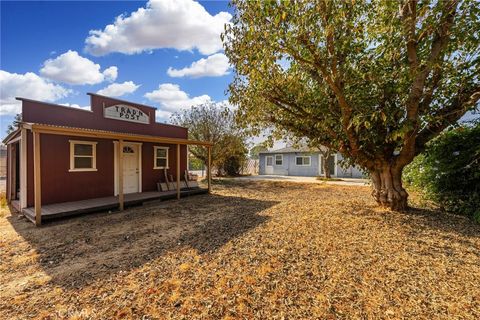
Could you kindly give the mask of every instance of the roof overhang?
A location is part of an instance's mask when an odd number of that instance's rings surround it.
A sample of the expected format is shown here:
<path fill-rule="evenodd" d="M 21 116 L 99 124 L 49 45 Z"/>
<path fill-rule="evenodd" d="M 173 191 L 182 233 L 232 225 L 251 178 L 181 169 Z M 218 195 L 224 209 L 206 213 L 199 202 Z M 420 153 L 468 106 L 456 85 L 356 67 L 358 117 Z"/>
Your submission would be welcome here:
<path fill-rule="evenodd" d="M 66 135 L 86 137 L 106 139 L 110 139 L 132 141 L 150 142 L 170 144 L 191 145 L 197 145 L 211 147 L 213 143 L 206 141 L 193 140 L 178 138 L 161 137 L 157 136 L 133 134 L 129 133 L 123 133 L 111 131 L 98 130 L 92 129 L 50 125 L 33 123 L 23 123 L 22 126 L 23 127 L 37 133 L 60 135 Z"/>
<path fill-rule="evenodd" d="M 10 133 L 4 138 L 2 142 L 6 145 L 13 141 L 17 136 L 20 132 L 21 131 L 21 127 L 18 128 Z"/>

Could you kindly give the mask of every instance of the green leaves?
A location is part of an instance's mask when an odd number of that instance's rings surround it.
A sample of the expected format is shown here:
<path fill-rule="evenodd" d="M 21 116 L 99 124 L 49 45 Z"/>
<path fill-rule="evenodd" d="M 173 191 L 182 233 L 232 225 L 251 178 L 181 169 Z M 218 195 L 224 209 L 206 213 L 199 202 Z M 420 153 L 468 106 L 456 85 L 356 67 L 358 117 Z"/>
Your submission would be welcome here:
<path fill-rule="evenodd" d="M 420 190 L 424 197 L 435 202 L 447 210 L 472 217 L 480 223 L 480 122 L 473 126 L 464 126 L 445 132 L 435 139 L 431 141 L 427 147 L 425 154 L 419 156 L 409 165 L 405 168 L 404 179 L 408 184 Z"/>
<path fill-rule="evenodd" d="M 478 2 L 466 0 L 458 6 L 453 24 L 443 36 L 438 31 L 446 26 L 446 1 L 418 1 L 415 16 L 407 18 L 399 9 L 399 3 L 394 1 L 300 1 L 296 2 L 278 1 L 247 1 L 233 0 L 235 12 L 232 26 L 224 33 L 225 51 L 235 69 L 235 78 L 229 87 L 230 101 L 238 106 L 237 114 L 241 124 L 255 132 L 271 127 L 273 135 L 291 134 L 324 144 L 338 146 L 343 154 L 366 168 L 377 160 L 390 161 L 396 158 L 395 150 L 409 149 L 411 159 L 416 149 L 406 145 L 415 141 L 405 137 L 415 137 L 420 130 L 445 119 L 453 123 L 462 115 L 464 103 L 479 85 L 480 19 Z M 414 46 L 418 67 L 412 68 L 407 50 L 411 27 L 413 26 Z M 448 45 L 442 46 L 437 58 L 432 60 L 439 41 Z M 457 109 L 457 118 L 446 117 Z M 415 80 L 424 76 L 424 80 L 414 85 Z M 411 98 L 418 91 L 418 97 Z"/>
<path fill-rule="evenodd" d="M 186 111 L 175 113 L 170 120 L 174 124 L 188 128 L 189 139 L 208 141 L 213 142 L 212 153 L 212 165 L 221 171 L 227 164 L 240 163 L 244 160 L 248 151 L 246 145 L 247 132 L 238 126 L 234 113 L 229 109 L 227 105 L 220 103 L 207 103 L 202 105 L 192 107 Z M 205 165 L 207 162 L 207 151 L 205 147 L 191 145 L 189 150 L 195 157 L 202 160 Z"/>

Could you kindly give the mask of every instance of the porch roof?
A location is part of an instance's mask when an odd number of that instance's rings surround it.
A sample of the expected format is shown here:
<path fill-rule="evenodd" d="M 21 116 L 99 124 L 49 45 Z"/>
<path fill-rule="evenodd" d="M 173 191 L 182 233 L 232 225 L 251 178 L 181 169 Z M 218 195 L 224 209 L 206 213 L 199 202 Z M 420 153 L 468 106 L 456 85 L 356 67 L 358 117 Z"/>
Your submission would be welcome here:
<path fill-rule="evenodd" d="M 2 142 L 6 145 L 12 140 L 16 138 L 19 134 L 21 130 L 19 128 L 11 132 L 4 138 Z"/>
<path fill-rule="evenodd" d="M 159 137 L 161 136 L 144 135 L 118 132 L 74 127 L 63 126 L 35 123 L 22 123 L 21 126 L 34 132 L 49 134 L 78 136 L 87 137 L 93 137 L 107 139 L 120 139 L 128 141 L 136 141 L 151 142 L 171 144 L 190 145 L 213 146 L 212 142 L 179 138 Z"/>

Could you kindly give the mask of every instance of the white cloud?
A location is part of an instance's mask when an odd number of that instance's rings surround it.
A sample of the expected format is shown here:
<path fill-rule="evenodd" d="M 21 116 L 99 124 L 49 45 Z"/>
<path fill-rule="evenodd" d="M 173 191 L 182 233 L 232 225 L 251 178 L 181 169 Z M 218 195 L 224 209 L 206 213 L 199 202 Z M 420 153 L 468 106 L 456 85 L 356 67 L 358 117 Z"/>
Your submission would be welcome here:
<path fill-rule="evenodd" d="M 103 82 L 104 80 L 113 81 L 117 78 L 118 71 L 117 67 L 113 66 L 106 69 L 102 72 L 100 70 L 100 65 L 86 58 L 82 57 L 75 51 L 70 50 L 53 59 L 49 59 L 45 61 L 43 67 L 40 71 L 40 74 L 47 78 L 57 81 L 76 85 L 91 84 L 95 84 Z"/>
<path fill-rule="evenodd" d="M 78 108 L 79 109 L 91 111 L 91 107 L 89 106 L 81 106 L 77 104 L 63 103 L 60 104 L 60 105 L 74 108 Z"/>
<path fill-rule="evenodd" d="M 197 78 L 201 77 L 210 76 L 216 77 L 225 75 L 229 73 L 230 65 L 227 57 L 222 53 L 218 53 L 205 58 L 201 59 L 192 63 L 190 67 L 186 67 L 178 70 L 179 69 L 168 68 L 167 72 L 169 76 L 174 77 L 186 77 Z"/>
<path fill-rule="evenodd" d="M 192 98 L 190 98 L 188 94 L 180 89 L 179 85 L 168 83 L 160 84 L 158 89 L 151 92 L 146 93 L 144 96 L 148 99 L 154 102 L 159 103 L 163 111 L 175 112 L 181 110 L 190 108 L 190 107 L 211 101 L 210 96 L 206 95 L 197 96 Z"/>
<path fill-rule="evenodd" d="M 0 71 L 0 115 L 12 115 L 21 112 L 21 102 L 15 99 L 17 96 L 31 99 L 49 102 L 53 102 L 67 96 L 71 91 L 62 87 L 62 86 L 49 82 L 34 73 L 29 72 L 24 74 L 11 73 L 1 70 Z"/>
<path fill-rule="evenodd" d="M 140 86 L 141 85 L 137 85 L 132 81 L 127 81 L 123 83 L 113 83 L 106 87 L 96 92 L 99 93 L 97 94 L 113 97 L 118 97 L 127 94 L 135 92 Z"/>
<path fill-rule="evenodd" d="M 85 39 L 86 51 L 94 55 L 99 56 L 114 52 L 119 52 L 127 54 L 133 54 L 160 48 L 173 48 L 179 50 L 189 50 L 198 49 L 203 55 L 212 54 L 223 49 L 220 35 L 224 29 L 224 25 L 231 20 L 232 16 L 229 12 L 221 12 L 213 16 L 208 13 L 202 5 L 191 0 L 152 0 L 147 3 L 146 8 L 140 8 L 129 15 L 119 15 L 113 24 L 107 25 L 103 30 L 90 30 L 90 36 Z"/>
<path fill-rule="evenodd" d="M 169 120 L 172 114 L 172 112 L 161 110 L 157 109 L 156 112 L 156 121 L 158 122 L 162 122 L 167 123 Z"/>
<path fill-rule="evenodd" d="M 111 66 L 103 71 L 103 74 L 105 78 L 105 80 L 110 81 L 115 81 L 118 75 L 118 68 L 115 66 Z"/>
<path fill-rule="evenodd" d="M 210 102 L 213 100 L 207 95 L 203 95 L 190 98 L 188 94 L 180 89 L 179 85 L 168 83 L 160 84 L 158 89 L 147 93 L 144 96 L 151 101 L 158 103 L 161 107 L 156 112 L 156 118 L 160 121 L 167 121 L 171 115 L 175 112 L 187 109 L 194 106 L 204 103 Z"/>
<path fill-rule="evenodd" d="M 239 108 L 237 107 L 239 106 L 231 104 L 229 100 L 227 99 L 220 101 L 217 103 L 227 108 L 231 111 L 235 111 Z"/>

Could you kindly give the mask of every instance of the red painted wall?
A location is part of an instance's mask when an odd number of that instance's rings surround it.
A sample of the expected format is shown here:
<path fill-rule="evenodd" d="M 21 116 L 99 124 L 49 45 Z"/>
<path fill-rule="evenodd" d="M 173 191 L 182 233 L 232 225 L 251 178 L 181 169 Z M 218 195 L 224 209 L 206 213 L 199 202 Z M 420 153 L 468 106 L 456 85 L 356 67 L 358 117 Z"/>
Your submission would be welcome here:
<path fill-rule="evenodd" d="M 84 128 L 112 131 L 126 133 L 130 133 L 159 136 L 164 137 L 187 138 L 188 134 L 187 129 L 182 127 L 155 122 L 155 108 L 132 103 L 126 103 L 120 100 L 95 95 L 91 95 L 91 107 L 92 111 L 86 111 L 81 109 L 25 100 L 22 102 L 22 119 L 26 122 Z M 103 108 L 117 104 L 126 104 L 138 108 L 150 116 L 151 124 L 143 124 L 125 121 L 104 118 L 103 113 Z"/>
<path fill-rule="evenodd" d="M 62 202 L 75 201 L 114 195 L 114 140 L 106 139 L 98 139 L 82 137 L 41 134 L 41 169 L 42 201 L 43 205 Z M 92 112 L 78 109 L 28 101 L 23 101 L 23 121 L 27 122 L 86 128 L 178 138 L 187 138 L 187 129 L 182 127 L 155 123 L 155 109 L 149 107 L 98 96 L 92 94 Z M 164 170 L 153 169 L 154 159 L 153 154 L 155 145 L 169 147 L 169 172 L 176 180 L 176 145 L 168 145 L 142 142 L 142 191 L 152 191 L 157 190 L 157 182 L 164 181 Z M 77 172 L 69 172 L 70 166 L 70 145 L 69 140 L 92 141 L 97 141 L 96 160 L 97 171 Z M 150 115 L 151 124 L 140 124 L 118 120 L 103 118 L 103 105 L 108 106 L 120 103 L 135 106 Z M 29 130 L 27 136 L 27 203 L 29 207 L 34 206 L 33 136 Z M 187 167 L 187 146 L 181 146 L 181 179 Z"/>
<path fill-rule="evenodd" d="M 54 135 L 42 134 L 40 139 L 41 151 L 41 176 L 42 204 L 47 204 L 80 200 L 98 197 L 104 197 L 113 195 L 114 189 L 113 148 L 113 144 L 111 140 L 99 139 L 91 139 L 83 137 L 64 136 Z M 69 140 L 97 141 L 97 157 L 96 161 L 97 171 L 85 172 L 69 172 L 70 166 L 70 144 Z M 28 175 L 32 183 L 28 182 L 28 206 L 34 206 L 33 161 L 33 156 L 32 157 Z M 28 155 L 33 155 L 33 144 L 31 149 L 29 144 Z"/>
<path fill-rule="evenodd" d="M 41 134 L 41 166 L 42 204 L 48 204 L 89 199 L 93 198 L 114 196 L 114 140 L 104 139 L 91 139 L 82 137 Z M 157 182 L 164 182 L 164 169 L 154 169 L 154 146 L 169 146 L 169 169 L 166 171 L 176 179 L 176 145 L 171 145 L 148 143 L 142 143 L 142 191 L 157 191 Z M 69 172 L 70 166 L 70 144 L 68 140 L 97 141 L 96 153 L 97 157 L 96 162 L 97 171 Z M 28 164 L 27 200 L 29 208 L 34 205 L 33 151 L 33 138 L 31 132 L 28 136 Z M 187 168 L 187 146 L 181 146 L 180 179 Z"/>
<path fill-rule="evenodd" d="M 164 169 L 153 169 L 154 165 L 154 146 L 165 146 L 169 147 L 168 157 L 169 163 L 169 168 L 167 171 L 168 174 L 173 176 L 176 180 L 176 145 L 165 145 L 150 143 L 143 143 L 142 148 L 142 191 L 153 191 L 157 190 L 157 182 L 164 181 Z M 180 179 L 183 179 L 183 174 L 187 168 L 187 146 L 181 146 L 180 165 Z"/>

